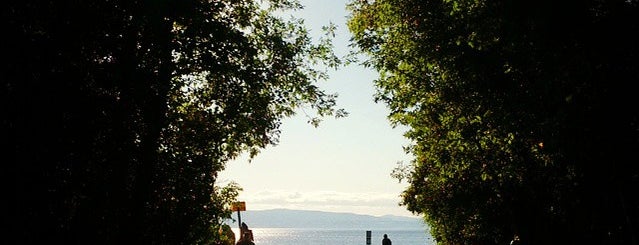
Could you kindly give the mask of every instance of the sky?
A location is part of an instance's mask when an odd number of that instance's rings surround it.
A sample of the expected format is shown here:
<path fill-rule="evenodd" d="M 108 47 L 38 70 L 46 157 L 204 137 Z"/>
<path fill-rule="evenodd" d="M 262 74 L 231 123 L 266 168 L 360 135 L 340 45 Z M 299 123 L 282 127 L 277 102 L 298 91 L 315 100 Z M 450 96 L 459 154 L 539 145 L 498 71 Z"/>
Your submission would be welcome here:
<path fill-rule="evenodd" d="M 296 116 L 284 120 L 282 126 L 278 145 L 268 147 L 250 161 L 246 154 L 228 163 L 226 169 L 219 173 L 218 185 L 223 185 L 232 181 L 237 182 L 243 189 L 238 199 L 246 202 L 247 210 L 262 210 L 279 208 L 336 212 L 344 212 L 380 216 L 385 215 L 414 216 L 399 204 L 401 200 L 400 195 L 408 184 L 404 182 L 400 183 L 389 175 L 399 161 L 408 162 L 412 159 L 402 148 L 410 142 L 402 136 L 407 129 L 403 127 L 393 128 L 387 118 L 389 112 L 384 103 L 374 103 L 373 96 L 375 92 L 374 81 L 378 76 L 375 71 L 354 64 L 329 72 L 329 80 L 320 81 L 319 86 L 329 93 L 338 93 L 337 108 L 345 108 L 350 114 L 345 118 L 325 118 L 317 129 L 307 123 L 308 119 L 301 110 Z M 303 19 L 314 37 L 319 38 L 322 26 L 334 23 L 337 27 L 334 43 L 337 56 L 345 56 L 351 48 L 348 47 L 350 36 L 346 23 L 348 13 L 346 9 L 347 0 L 300 0 L 306 8 L 288 14 Z"/>

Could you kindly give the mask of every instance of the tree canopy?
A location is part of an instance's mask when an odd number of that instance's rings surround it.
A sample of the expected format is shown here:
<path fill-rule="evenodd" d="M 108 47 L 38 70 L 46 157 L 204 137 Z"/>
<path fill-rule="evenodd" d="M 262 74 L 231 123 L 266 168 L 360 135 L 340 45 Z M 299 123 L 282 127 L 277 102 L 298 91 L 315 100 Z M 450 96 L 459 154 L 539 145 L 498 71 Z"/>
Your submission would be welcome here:
<path fill-rule="evenodd" d="M 224 187 L 215 186 L 217 175 L 227 162 L 245 151 L 255 156 L 262 147 L 277 143 L 281 119 L 294 114 L 298 107 L 311 107 L 318 117 L 310 120 L 315 123 L 323 116 L 345 116 L 345 111 L 335 109 L 335 95 L 324 93 L 316 84 L 326 77 L 326 72 L 310 66 L 317 62 L 334 69 L 340 62 L 332 53 L 330 32 L 318 43 L 313 43 L 301 20 L 281 18 L 274 12 L 302 8 L 296 1 L 276 0 L 262 2 L 250 0 L 218 1 L 187 0 L 22 1 L 9 0 L 2 3 L 4 62 L 2 69 L 2 142 L 7 153 L 3 158 L 8 189 L 11 234 L 5 239 L 19 243 L 111 243 L 210 244 L 219 241 L 217 229 L 223 220 L 230 216 L 227 205 L 236 197 L 240 188 L 234 184 Z"/>
<path fill-rule="evenodd" d="M 381 76 L 375 82 L 378 89 L 376 99 L 386 103 L 391 111 L 389 117 L 392 123 L 410 126 L 406 136 L 414 142 L 406 149 L 415 156 L 412 164 L 398 168 L 394 175 L 411 183 L 403 193 L 403 203 L 409 210 L 423 215 L 435 239 L 442 244 L 506 244 L 516 237 L 525 244 L 638 244 L 639 199 L 635 192 L 639 187 L 639 114 L 636 90 L 639 80 L 639 8 L 638 1 L 557 1 L 357 0 L 350 3 L 349 27 L 353 35 L 353 45 L 369 58 L 363 63 L 378 70 Z"/>

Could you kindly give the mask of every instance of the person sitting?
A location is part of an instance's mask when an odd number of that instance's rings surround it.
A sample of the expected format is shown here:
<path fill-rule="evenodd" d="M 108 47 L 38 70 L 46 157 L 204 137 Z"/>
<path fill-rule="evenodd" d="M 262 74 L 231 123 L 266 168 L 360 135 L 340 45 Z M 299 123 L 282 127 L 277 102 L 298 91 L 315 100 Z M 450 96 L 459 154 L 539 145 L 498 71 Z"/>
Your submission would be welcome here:
<path fill-rule="evenodd" d="M 246 224 L 247 223 L 242 222 L 240 230 L 240 239 L 237 243 L 236 245 L 254 245 L 253 241 L 253 237 L 252 230 L 250 230 Z"/>

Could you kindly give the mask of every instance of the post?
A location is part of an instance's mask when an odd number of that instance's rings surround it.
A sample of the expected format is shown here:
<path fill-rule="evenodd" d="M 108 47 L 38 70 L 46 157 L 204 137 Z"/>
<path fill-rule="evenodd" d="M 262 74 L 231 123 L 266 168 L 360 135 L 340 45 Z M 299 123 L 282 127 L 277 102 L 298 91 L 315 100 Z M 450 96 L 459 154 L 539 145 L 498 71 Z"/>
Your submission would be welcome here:
<path fill-rule="evenodd" d="M 371 245 L 371 241 L 372 231 L 366 231 L 366 245 Z"/>
<path fill-rule="evenodd" d="M 240 212 L 242 211 L 246 211 L 246 203 L 244 202 L 234 202 L 232 203 L 231 204 L 231 210 L 233 211 L 237 211 L 238 215 L 238 224 L 240 231 L 240 241 L 243 236 L 242 227 L 241 215 Z"/>
<path fill-rule="evenodd" d="M 237 210 L 238 218 L 238 226 L 241 230 L 242 226 L 241 228 L 241 222 L 242 224 L 241 219 L 240 210 Z"/>
<path fill-rule="evenodd" d="M 240 234 L 239 239 L 240 240 L 242 240 L 242 236 L 243 236 L 241 217 L 240 212 L 241 212 L 238 208 L 237 212 L 238 216 L 238 225 Z"/>

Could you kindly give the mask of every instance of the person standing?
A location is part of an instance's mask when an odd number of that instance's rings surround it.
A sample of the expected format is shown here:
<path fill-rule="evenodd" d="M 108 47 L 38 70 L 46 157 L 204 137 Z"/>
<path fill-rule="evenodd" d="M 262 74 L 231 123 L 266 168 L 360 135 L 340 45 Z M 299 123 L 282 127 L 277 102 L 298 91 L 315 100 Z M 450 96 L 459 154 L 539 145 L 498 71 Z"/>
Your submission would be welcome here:
<path fill-rule="evenodd" d="M 392 243 L 390 239 L 388 238 L 387 234 L 384 234 L 383 236 L 384 238 L 382 240 L 382 245 L 392 245 Z"/>

